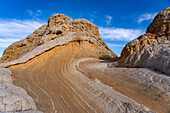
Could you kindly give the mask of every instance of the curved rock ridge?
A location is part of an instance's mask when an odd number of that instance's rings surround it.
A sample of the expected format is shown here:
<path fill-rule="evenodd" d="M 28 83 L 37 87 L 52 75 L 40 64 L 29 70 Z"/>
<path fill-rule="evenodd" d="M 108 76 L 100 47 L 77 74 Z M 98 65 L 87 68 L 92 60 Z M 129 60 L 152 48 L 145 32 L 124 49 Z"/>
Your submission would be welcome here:
<path fill-rule="evenodd" d="M 90 77 L 95 78 L 102 82 L 102 83 L 107 85 L 111 87 L 115 90 L 129 97 L 139 103 L 144 105 L 153 110 L 159 113 L 169 113 L 170 109 L 170 77 L 158 72 L 145 68 L 135 68 L 117 67 L 113 67 L 113 66 L 108 68 L 108 66 L 111 63 L 103 61 L 101 64 L 101 62 L 93 61 L 84 61 L 79 64 L 80 68 L 84 70 Z"/>
<path fill-rule="evenodd" d="M 98 27 L 89 21 L 84 19 L 77 19 L 73 20 L 67 16 L 63 14 L 55 14 L 48 20 L 48 24 L 46 25 L 41 26 L 40 28 L 33 32 L 33 34 L 29 35 L 26 39 L 16 42 L 11 45 L 6 49 L 5 50 L 2 57 L 1 58 L 0 63 L 7 62 L 18 59 L 18 58 L 31 51 L 36 47 L 41 45 L 51 40 L 62 37 L 68 34 L 68 33 L 75 32 L 77 33 L 77 41 L 79 37 L 79 36 L 92 37 L 94 38 L 113 54 L 114 57 L 118 56 L 112 52 L 101 38 L 99 35 L 99 31 Z M 81 34 L 78 34 L 79 33 Z"/>
<path fill-rule="evenodd" d="M 153 22 L 148 28 L 147 32 L 152 31 L 148 29 L 150 29 L 150 26 L 152 26 L 153 30 L 151 33 L 147 33 L 143 35 L 142 35 L 136 39 L 133 40 L 126 45 L 123 49 L 121 55 L 121 59 L 119 62 L 119 66 L 134 67 L 146 67 L 154 69 L 170 75 L 170 52 L 170 46 L 169 48 L 170 42 L 170 34 L 169 30 L 170 26 L 166 23 L 170 21 L 170 16 L 169 18 L 170 12 L 170 8 L 166 8 L 166 9 L 159 13 L 155 18 Z M 166 29 L 159 28 L 158 25 L 158 21 L 159 23 L 160 21 L 159 26 L 166 24 Z M 157 31 L 153 31 L 156 29 L 157 29 Z M 156 34 L 151 34 L 154 33 Z"/>
<path fill-rule="evenodd" d="M 153 20 L 153 21 L 148 27 L 146 32 L 149 33 L 153 33 L 154 34 L 158 32 L 162 32 L 169 31 L 170 29 L 169 30 L 170 26 L 170 7 L 168 7 L 162 11 L 156 15 L 156 16 Z"/>
<path fill-rule="evenodd" d="M 27 53 L 19 58 L 20 59 L 15 60 L 5 63 L 0 64 L 0 67 L 8 67 L 14 65 L 25 63 L 30 60 L 43 53 L 54 48 L 55 47 L 59 46 L 63 46 L 75 41 L 76 42 L 81 43 L 81 41 L 87 41 L 92 44 L 94 44 L 98 46 L 97 48 L 102 48 L 100 49 L 95 51 L 99 54 L 100 54 L 100 58 L 106 58 L 108 56 L 109 58 L 113 58 L 117 56 L 111 52 L 112 51 L 106 49 L 103 45 L 94 38 L 92 37 L 84 37 L 85 33 L 81 32 L 71 32 L 59 38 L 57 38 L 39 46 L 38 46 L 30 52 Z"/>

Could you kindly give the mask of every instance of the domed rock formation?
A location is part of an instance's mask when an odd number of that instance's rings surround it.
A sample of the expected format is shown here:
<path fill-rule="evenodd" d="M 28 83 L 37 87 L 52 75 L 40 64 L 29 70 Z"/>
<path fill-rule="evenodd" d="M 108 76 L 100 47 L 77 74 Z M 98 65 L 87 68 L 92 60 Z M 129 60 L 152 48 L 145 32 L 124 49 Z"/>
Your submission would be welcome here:
<path fill-rule="evenodd" d="M 162 11 L 156 15 L 156 16 L 153 21 L 148 27 L 146 32 L 149 33 L 153 33 L 154 34 L 159 32 L 163 32 L 167 31 L 167 33 L 170 29 L 169 30 L 170 26 L 170 7 L 168 7 Z"/>
<path fill-rule="evenodd" d="M 41 26 L 40 28 L 33 32 L 33 34 L 29 35 L 26 39 L 16 42 L 8 47 L 4 52 L 2 57 L 0 61 L 3 63 L 3 62 L 7 62 L 18 59 L 18 58 L 31 51 L 36 47 L 41 45 L 51 40 L 62 37 L 66 35 L 74 34 L 76 38 L 76 40 L 82 40 L 78 38 L 80 37 L 79 36 L 89 37 L 93 37 L 94 38 L 103 46 L 111 52 L 112 52 L 113 57 L 116 57 L 116 53 L 115 55 L 108 47 L 105 43 L 100 37 L 99 34 L 99 30 L 97 26 L 90 22 L 84 19 L 77 19 L 73 20 L 67 16 L 63 14 L 55 14 L 48 20 L 48 24 L 46 25 Z"/>
<path fill-rule="evenodd" d="M 142 35 L 136 39 L 135 39 L 127 44 L 123 49 L 122 53 L 121 54 L 121 60 L 119 63 L 120 66 L 133 67 L 146 67 L 161 71 L 162 72 L 170 75 L 170 47 L 169 49 L 170 41 L 170 31 L 169 33 L 170 25 L 170 8 L 166 8 L 166 9 L 160 12 L 154 19 L 147 29 L 147 32 L 151 32 L 143 35 Z"/>

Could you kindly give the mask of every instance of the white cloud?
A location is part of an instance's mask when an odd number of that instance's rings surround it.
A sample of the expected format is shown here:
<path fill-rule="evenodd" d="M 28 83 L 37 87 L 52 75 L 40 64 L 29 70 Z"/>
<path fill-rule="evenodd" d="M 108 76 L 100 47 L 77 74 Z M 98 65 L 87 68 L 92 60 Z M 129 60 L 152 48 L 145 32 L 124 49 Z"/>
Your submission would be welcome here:
<path fill-rule="evenodd" d="M 142 34 L 144 34 L 144 31 L 139 29 L 129 29 L 119 28 L 105 27 L 107 28 L 103 27 L 99 27 L 100 35 L 102 38 L 110 40 L 126 41 L 130 41 L 138 37 Z"/>
<path fill-rule="evenodd" d="M 33 20 L 24 20 L 8 19 L 6 20 L 0 19 L 0 47 L 6 47 L 13 43 L 14 42 L 25 38 L 34 31 L 42 25 L 46 23 L 44 22 L 40 22 Z"/>
<path fill-rule="evenodd" d="M 14 38 L 14 39 L 17 38 L 24 38 L 30 34 L 35 30 L 41 26 L 42 25 L 46 23 L 44 22 L 40 22 L 32 20 L 15 20 L 17 19 L 6 20 L 0 19 L 0 38 L 6 39 L 4 38 L 11 38 L 9 39 Z"/>
<path fill-rule="evenodd" d="M 112 17 L 108 15 L 105 15 L 106 19 L 105 23 L 106 21 L 106 25 L 110 25 L 111 21 L 112 21 Z"/>
<path fill-rule="evenodd" d="M 143 22 L 144 21 L 151 20 L 155 19 L 153 18 L 158 14 L 156 13 L 149 13 L 151 14 L 148 13 L 146 14 L 140 15 L 137 21 L 138 23 L 139 24 Z"/>

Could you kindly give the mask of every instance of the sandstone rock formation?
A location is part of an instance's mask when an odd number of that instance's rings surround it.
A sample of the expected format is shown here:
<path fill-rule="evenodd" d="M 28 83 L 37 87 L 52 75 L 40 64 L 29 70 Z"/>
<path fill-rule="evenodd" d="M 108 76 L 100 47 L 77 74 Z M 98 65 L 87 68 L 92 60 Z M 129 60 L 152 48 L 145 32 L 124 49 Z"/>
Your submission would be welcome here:
<path fill-rule="evenodd" d="M 123 113 L 155 113 L 154 111 L 161 113 L 168 113 L 170 110 L 170 93 L 170 77 L 165 74 L 145 68 L 125 68 L 128 67 L 147 67 L 158 70 L 165 73 L 169 73 L 169 41 L 168 27 L 160 32 L 158 32 L 157 27 L 161 25 L 155 25 L 155 20 L 149 29 L 148 27 L 150 33 L 147 33 L 127 44 L 123 50 L 120 58 L 118 59 L 116 54 L 111 51 L 99 35 L 98 27 L 92 23 L 84 19 L 77 19 L 73 20 L 64 14 L 55 14 L 48 20 L 48 24 L 41 27 L 25 39 L 17 42 L 9 46 L 5 51 L 1 59 L 0 70 L 0 80 L 3 79 L 2 86 L 10 81 L 12 86 L 18 88 L 17 92 L 9 87 L 5 87 L 3 95 L 7 94 L 11 96 L 11 98 L 6 98 L 6 106 L 5 110 L 0 104 L 0 111 L 21 111 L 24 113 L 35 112 L 54 113 L 58 112 L 73 113 Z M 168 18 L 166 14 L 161 13 L 168 13 L 169 8 L 159 13 Z M 15 77 L 13 80 L 14 86 L 12 83 L 11 74 Z M 118 60 L 112 63 L 107 60 L 114 60 Z M 13 93 L 5 93 L 6 89 Z M 162 19 L 166 25 L 167 19 Z M 17 95 L 13 101 L 10 99 Z M 13 103 L 18 103 L 18 100 L 22 103 L 16 104 Z M 155 28 L 151 29 L 153 25 Z M 33 111 L 37 109 L 40 111 Z"/>
<path fill-rule="evenodd" d="M 98 42 L 107 49 L 111 52 L 112 52 L 114 58 L 116 56 L 108 47 L 105 43 L 100 37 L 99 35 L 99 31 L 98 27 L 89 21 L 88 21 L 84 19 L 77 19 L 73 20 L 67 16 L 63 14 L 55 14 L 57 15 L 53 15 L 48 21 L 48 24 L 46 25 L 41 26 L 40 28 L 33 32 L 33 34 L 29 35 L 26 39 L 16 42 L 15 43 L 11 45 L 6 49 L 5 50 L 1 59 L 0 62 L 7 62 L 18 59 L 18 58 L 31 51 L 36 47 L 45 43 L 51 40 L 53 40 L 57 38 L 62 37 L 69 34 L 74 33 L 77 41 L 82 40 L 78 38 L 80 37 L 78 36 L 91 37 L 95 38 L 97 42 Z"/>
<path fill-rule="evenodd" d="M 170 42 L 170 18 L 170 8 L 166 8 L 166 9 L 159 13 L 154 19 L 147 29 L 147 33 L 128 43 L 124 48 L 121 54 L 121 60 L 119 65 L 121 66 L 132 67 L 146 67 L 161 71 L 162 72 L 170 75 L 170 46 L 169 48 Z"/>
<path fill-rule="evenodd" d="M 170 28 L 169 30 L 170 26 L 170 14 L 169 16 L 170 12 L 170 7 L 168 7 L 162 11 L 156 15 L 156 16 L 153 21 L 148 27 L 146 32 L 149 33 L 153 33 L 154 34 L 160 32 L 165 32 L 165 31 L 169 32 Z"/>
<path fill-rule="evenodd" d="M 5 50 L 2 57 L 1 58 L 0 63 L 11 61 L 17 59 L 21 56 L 28 52 L 29 52 L 35 48 L 40 38 L 41 38 L 45 31 L 46 27 L 46 25 L 41 26 L 40 28 L 35 31 L 33 31 L 35 32 L 24 39 L 20 41 L 18 41 L 14 43 L 7 48 Z"/>
<path fill-rule="evenodd" d="M 138 92 L 152 96 L 148 98 L 153 98 L 153 99 L 149 101 L 156 100 L 161 100 L 160 105 L 156 105 L 158 109 L 152 107 L 154 107 L 155 106 L 150 106 L 150 108 L 155 109 L 155 111 L 159 112 L 166 113 L 170 112 L 170 92 L 170 88 L 169 84 L 170 76 L 169 78 L 170 72 L 170 36 L 169 32 L 170 26 L 169 27 L 170 15 L 170 8 L 166 8 L 166 9 L 157 14 L 157 15 L 147 29 L 147 33 L 142 35 L 128 43 L 123 49 L 121 55 L 121 56 L 116 62 L 110 63 L 108 65 L 112 70 L 106 69 L 102 71 L 109 73 L 108 74 L 112 72 L 114 76 L 124 77 L 132 79 L 138 83 L 142 84 L 147 88 L 144 88 L 146 90 L 142 90 L 143 88 L 135 88 L 135 90 L 140 89 Z M 136 97 L 138 102 L 140 101 L 140 97 Z M 164 104 L 161 108 L 160 106 L 163 101 L 164 101 Z M 130 96 L 131 95 L 126 92 L 124 92 L 125 95 L 129 95 Z M 135 87 L 133 86 L 129 86 L 133 89 Z M 100 70 L 102 69 L 98 68 L 96 69 Z M 134 96 L 130 98 L 135 98 L 135 96 Z M 145 102 L 143 97 L 143 102 Z M 153 90 L 154 88 L 154 91 L 150 91 Z M 165 107 L 167 108 L 162 108 Z"/>

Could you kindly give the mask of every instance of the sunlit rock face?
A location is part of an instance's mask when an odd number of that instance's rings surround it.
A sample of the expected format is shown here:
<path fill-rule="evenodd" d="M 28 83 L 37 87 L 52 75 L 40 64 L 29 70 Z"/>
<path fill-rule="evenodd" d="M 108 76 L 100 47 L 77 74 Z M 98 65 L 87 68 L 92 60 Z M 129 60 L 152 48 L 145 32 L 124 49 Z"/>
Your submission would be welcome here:
<path fill-rule="evenodd" d="M 153 21 L 148 27 L 146 32 L 149 33 L 153 33 L 154 34 L 160 32 L 169 32 L 170 28 L 169 30 L 170 26 L 170 7 L 168 7 L 162 11 L 156 15 L 156 16 Z"/>

